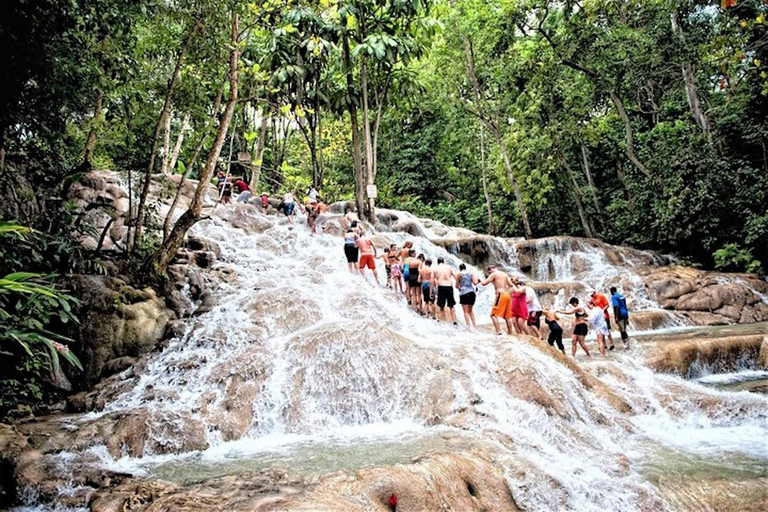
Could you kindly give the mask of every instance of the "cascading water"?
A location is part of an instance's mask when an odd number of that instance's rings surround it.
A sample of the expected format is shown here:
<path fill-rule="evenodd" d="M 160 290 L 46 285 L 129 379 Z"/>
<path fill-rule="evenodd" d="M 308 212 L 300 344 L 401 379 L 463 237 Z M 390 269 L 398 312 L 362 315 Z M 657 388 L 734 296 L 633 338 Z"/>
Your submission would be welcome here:
<path fill-rule="evenodd" d="M 482 450 L 502 467 L 515 502 L 525 510 L 650 510 L 688 501 L 680 489 L 670 490 L 658 481 L 681 469 L 670 462 L 685 456 L 695 468 L 730 458 L 747 461 L 754 472 L 768 468 L 768 397 L 723 391 L 679 378 L 655 374 L 638 362 L 639 349 L 592 361 L 578 360 L 579 367 L 543 344 L 435 322 L 416 315 L 393 291 L 383 287 L 385 269 L 380 265 L 379 284 L 348 272 L 338 236 L 311 236 L 303 225 L 291 230 L 283 219 L 263 220 L 253 211 L 239 205 L 240 213 L 260 227 L 251 231 L 236 228 L 217 215 L 193 228 L 197 236 L 218 242 L 223 256 L 212 272 L 221 279 L 217 307 L 187 322 L 187 332 L 151 357 L 130 388 L 101 410 L 71 421 L 69 428 L 82 430 L 108 417 L 139 418 L 148 426 L 143 443 L 107 447 L 107 440 L 93 439 L 80 450 L 51 456 L 61 471 L 75 474 L 84 463 L 145 476 L 169 478 L 184 482 L 224 474 L 286 464 L 296 472 L 315 475 L 372 464 L 386 465 L 406 462 L 429 451 Z M 590 268 L 600 268 L 597 278 L 548 260 L 556 280 L 587 279 L 589 286 L 601 288 L 622 269 L 589 252 Z M 417 251 L 457 266 L 460 258 L 428 240 L 385 231 L 376 240 L 398 243 L 413 239 Z M 481 289 L 476 313 L 479 320 L 487 319 L 493 291 Z M 545 268 L 533 272 L 540 280 Z M 647 299 L 634 295 L 636 305 Z"/>

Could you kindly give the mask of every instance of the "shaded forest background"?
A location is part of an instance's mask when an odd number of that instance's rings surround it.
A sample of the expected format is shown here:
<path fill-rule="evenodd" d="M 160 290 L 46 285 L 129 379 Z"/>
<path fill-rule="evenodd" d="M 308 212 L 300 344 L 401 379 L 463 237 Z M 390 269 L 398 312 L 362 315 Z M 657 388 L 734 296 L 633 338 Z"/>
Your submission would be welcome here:
<path fill-rule="evenodd" d="M 768 256 L 767 74 L 768 7 L 764 1 L 687 1 L 399 0 L 268 0 L 263 3 L 197 0 L 95 0 L 91 1 L 11 0 L 5 4 L 0 34 L 3 69 L 0 86 L 3 215 L 52 235 L 68 229 L 64 186 L 90 167 L 136 172 L 137 195 L 145 173 L 185 173 L 199 178 L 212 147 L 232 88 L 228 65 L 233 45 L 238 48 L 238 95 L 216 164 L 244 176 L 261 192 L 304 191 L 313 182 L 327 201 L 357 198 L 359 207 L 369 213 L 365 184 L 378 184 L 378 206 L 404 209 L 451 224 L 504 236 L 592 235 L 609 242 L 670 251 L 705 267 L 759 271 Z M 141 211 L 133 223 L 149 223 L 143 256 L 157 249 L 163 237 Z M 230 38 L 234 13 L 240 17 L 236 39 Z"/>

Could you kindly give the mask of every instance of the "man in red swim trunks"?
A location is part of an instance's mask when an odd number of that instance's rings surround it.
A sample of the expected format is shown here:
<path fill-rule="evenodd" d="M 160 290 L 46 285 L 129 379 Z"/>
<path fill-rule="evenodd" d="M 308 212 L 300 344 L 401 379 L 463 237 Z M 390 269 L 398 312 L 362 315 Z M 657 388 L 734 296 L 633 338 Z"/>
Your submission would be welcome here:
<path fill-rule="evenodd" d="M 355 243 L 360 250 L 359 269 L 361 275 L 365 278 L 365 273 L 364 271 L 366 267 L 372 270 L 376 284 L 378 282 L 378 277 L 375 264 L 375 259 L 377 252 L 376 248 L 371 240 L 366 236 L 364 231 L 361 230 L 360 236 Z"/>

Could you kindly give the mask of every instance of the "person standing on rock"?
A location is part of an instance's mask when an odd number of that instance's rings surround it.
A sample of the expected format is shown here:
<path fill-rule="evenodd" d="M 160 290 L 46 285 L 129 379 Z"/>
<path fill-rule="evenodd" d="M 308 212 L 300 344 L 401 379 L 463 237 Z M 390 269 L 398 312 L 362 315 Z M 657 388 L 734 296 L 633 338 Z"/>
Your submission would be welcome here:
<path fill-rule="evenodd" d="M 217 176 L 217 186 L 219 190 L 220 198 L 220 202 L 223 204 L 227 204 L 230 202 L 232 191 L 231 187 L 231 183 L 227 175 L 221 170 L 219 170 Z"/>
<path fill-rule="evenodd" d="M 528 312 L 526 298 L 526 291 L 524 287 L 517 277 L 513 277 L 510 289 L 510 295 L 511 299 L 509 307 L 508 317 L 512 319 L 513 325 L 517 334 L 529 334 L 527 326 Z"/>
<path fill-rule="evenodd" d="M 589 313 L 588 320 L 597 336 L 598 348 L 600 355 L 604 357 L 606 350 L 605 336 L 609 334 L 609 330 L 605 321 L 604 310 L 593 302 L 595 301 L 590 300 L 587 305 L 588 315 Z"/>
<path fill-rule="evenodd" d="M 599 308 L 603 309 L 604 313 L 604 319 L 607 326 L 608 334 L 609 346 L 609 350 L 614 350 L 614 344 L 611 332 L 610 333 L 611 326 L 609 310 L 609 304 L 608 300 L 605 295 L 601 294 L 594 290 L 591 295 L 592 302 Z"/>
<path fill-rule="evenodd" d="M 629 348 L 629 337 L 627 333 L 627 327 L 629 316 L 626 300 L 622 294 L 618 292 L 617 287 L 611 287 L 610 291 L 612 298 L 612 304 L 614 312 L 614 316 L 616 323 L 621 335 L 622 341 L 624 342 L 625 348 Z"/>
<path fill-rule="evenodd" d="M 284 212 L 289 221 L 292 227 L 294 224 L 294 210 L 296 205 L 293 194 L 290 192 L 286 192 L 283 199 L 284 207 Z"/>
<path fill-rule="evenodd" d="M 526 296 L 526 301 L 528 313 L 527 324 L 528 329 L 538 338 L 543 339 L 540 330 L 540 320 L 542 313 L 542 308 L 536 292 L 531 286 L 521 282 L 520 284 L 525 288 Z"/>
<path fill-rule="evenodd" d="M 355 227 L 360 221 L 355 209 L 353 208 L 352 208 L 347 210 L 344 217 L 350 223 L 355 223 Z"/>
<path fill-rule="evenodd" d="M 365 277 L 365 267 L 371 269 L 374 277 L 375 283 L 378 283 L 378 277 L 375 263 L 375 259 L 377 252 L 376 248 L 371 240 L 365 236 L 365 232 L 361 230 L 361 236 L 357 239 L 356 244 L 360 251 L 359 269 L 361 276 Z"/>
<path fill-rule="evenodd" d="M 399 252 L 396 244 L 391 244 L 389 248 L 382 257 L 385 263 L 385 268 L 387 279 L 386 286 L 392 288 L 393 286 L 393 275 L 392 273 L 394 265 L 398 264 L 399 258 Z"/>
<path fill-rule="evenodd" d="M 403 268 L 400 262 L 400 252 L 397 248 L 395 244 L 391 244 L 395 249 L 395 256 L 394 263 L 391 264 L 391 277 L 394 289 L 398 294 L 404 294 L 405 292 L 403 288 L 402 275 L 403 277 Z M 390 253 L 391 256 L 391 250 Z"/>
<path fill-rule="evenodd" d="M 480 282 L 479 278 L 473 274 L 467 271 L 465 263 L 459 264 L 459 273 L 455 276 L 456 286 L 459 292 L 459 302 L 462 308 L 466 325 L 477 329 L 476 321 L 473 309 L 476 299 L 476 287 Z"/>
<path fill-rule="evenodd" d="M 426 315 L 436 319 L 436 312 L 434 307 L 433 280 L 432 259 L 426 259 L 421 266 L 419 272 L 419 281 L 421 286 L 422 300 L 424 307 L 424 312 Z"/>
<path fill-rule="evenodd" d="M 547 341 L 550 347 L 557 344 L 558 349 L 565 355 L 565 351 L 562 339 L 563 337 L 563 330 L 557 321 L 559 318 L 555 312 L 550 310 L 543 310 L 542 312 L 545 318 L 545 322 L 549 329 L 549 335 Z"/>
<path fill-rule="evenodd" d="M 318 192 L 315 188 L 314 186 L 313 186 L 308 189 L 307 193 L 308 197 L 308 201 L 310 206 L 315 205 L 318 203 Z"/>
<path fill-rule="evenodd" d="M 422 291 L 419 284 L 418 279 L 421 264 L 423 259 L 423 254 L 420 259 L 416 257 L 416 251 L 413 249 L 409 249 L 409 255 L 405 262 L 408 269 L 407 281 L 408 291 L 411 301 L 411 303 L 416 311 L 420 313 L 422 312 L 422 302 L 421 297 Z M 405 273 L 403 278 L 406 278 Z"/>
<path fill-rule="evenodd" d="M 437 262 L 437 266 L 432 276 L 433 281 L 437 288 L 437 307 L 439 308 L 441 319 L 448 321 L 450 316 L 450 320 L 454 325 L 458 325 L 455 310 L 455 305 L 454 286 L 456 275 L 455 270 L 450 266 L 446 264 L 443 257 L 438 257 Z"/>
<path fill-rule="evenodd" d="M 493 307 L 490 315 L 497 335 L 502 335 L 499 322 L 500 317 L 506 322 L 508 334 L 511 335 L 513 331 L 512 323 L 509 316 L 510 295 L 508 289 L 513 284 L 508 274 L 498 269 L 494 266 L 489 266 L 487 270 L 487 278 L 480 283 L 483 287 L 492 283 L 495 290 L 495 298 Z"/>
<path fill-rule="evenodd" d="M 586 320 L 588 316 L 583 307 L 579 306 L 579 299 L 573 296 L 569 301 L 571 308 L 570 310 L 559 310 L 556 312 L 567 315 L 574 315 L 575 319 L 575 323 L 572 338 L 572 356 L 575 357 L 577 350 L 577 343 L 584 351 L 588 357 L 592 357 L 585 343 L 585 337 L 588 332 L 588 328 Z"/>
<path fill-rule="evenodd" d="M 239 193 L 236 199 L 236 202 L 248 203 L 251 196 L 249 185 L 241 178 L 239 178 L 233 182 L 233 186 L 237 189 Z"/>
<path fill-rule="evenodd" d="M 269 197 L 267 192 L 263 192 L 261 195 L 261 206 L 262 212 L 265 216 L 266 215 L 268 214 L 269 202 Z"/>
<path fill-rule="evenodd" d="M 344 236 L 344 251 L 350 273 L 356 274 L 359 255 L 359 250 L 357 244 L 358 235 L 356 229 L 351 226 L 349 226 Z"/>

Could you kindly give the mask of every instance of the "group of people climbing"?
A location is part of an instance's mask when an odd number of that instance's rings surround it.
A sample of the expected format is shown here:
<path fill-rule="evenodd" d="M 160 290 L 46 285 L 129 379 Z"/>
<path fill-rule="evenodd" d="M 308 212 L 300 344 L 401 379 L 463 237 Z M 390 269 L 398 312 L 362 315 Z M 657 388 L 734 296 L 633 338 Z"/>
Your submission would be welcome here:
<path fill-rule="evenodd" d="M 418 254 L 411 241 L 406 241 L 401 248 L 393 243 L 380 254 L 373 242 L 368 236 L 354 212 L 348 212 L 345 217 L 348 224 L 344 237 L 344 251 L 350 273 L 364 274 L 368 268 L 379 283 L 375 259 L 383 260 L 387 278 L 386 285 L 405 297 L 409 305 L 419 314 L 458 325 L 455 309 L 457 291 L 467 327 L 477 327 L 473 309 L 480 286 L 494 285 L 495 296 L 490 316 L 497 335 L 502 335 L 501 321 L 505 322 L 508 334 L 531 335 L 541 339 L 541 317 L 549 329 L 548 343 L 564 353 L 563 336 L 564 332 L 558 315 L 573 315 L 575 319 L 572 337 L 572 356 L 576 355 L 579 345 L 590 358 L 591 356 L 585 340 L 590 324 L 596 333 L 599 353 L 605 357 L 607 336 L 610 351 L 615 348 L 611 331 L 611 308 L 623 342 L 628 347 L 627 327 L 629 315 L 626 300 L 615 287 L 610 288 L 611 300 L 594 290 L 584 307 L 576 296 L 569 299 L 569 308 L 562 310 L 543 309 L 534 288 L 497 267 L 489 266 L 484 280 L 471 273 L 463 263 L 456 269 L 446 263 L 443 257 L 438 257 L 434 266 L 431 258 Z"/>
<path fill-rule="evenodd" d="M 367 235 L 355 211 L 348 211 L 345 215 L 344 251 L 350 272 L 364 276 L 367 268 L 378 284 L 376 259 L 383 260 L 386 273 L 386 285 L 405 298 L 410 306 L 419 314 L 458 325 L 455 309 L 457 292 L 466 325 L 477 329 L 474 307 L 480 286 L 493 286 L 495 294 L 490 316 L 497 336 L 502 334 L 501 321 L 505 323 L 508 334 L 531 335 L 542 339 L 541 324 L 542 316 L 549 331 L 547 342 L 564 353 L 563 337 L 564 332 L 558 315 L 573 315 L 575 319 L 573 328 L 571 354 L 575 356 L 580 346 L 589 358 L 590 352 L 585 342 L 590 325 L 596 334 L 599 353 L 603 356 L 615 347 L 611 330 L 611 308 L 615 322 L 626 348 L 628 344 L 627 326 L 629 315 L 626 300 L 615 287 L 610 288 L 611 300 L 594 290 L 583 307 L 577 297 L 571 297 L 566 310 L 543 309 L 536 291 L 516 276 L 512 276 L 496 266 L 488 266 L 484 280 L 470 272 L 463 263 L 456 269 L 445 262 L 444 257 L 437 257 L 436 262 L 415 250 L 411 241 L 406 241 L 401 248 L 393 243 L 380 254 L 374 243 Z M 295 223 L 294 214 L 297 208 L 306 212 L 310 234 L 316 233 L 317 218 L 328 209 L 313 186 L 306 191 L 305 205 L 298 204 L 292 192 L 285 192 L 276 208 L 286 216 L 292 227 Z M 233 187 L 238 190 L 237 202 L 250 202 L 252 192 L 244 179 L 228 177 L 219 171 L 218 182 L 221 202 L 229 203 Z M 271 206 L 268 193 L 261 193 L 261 212 L 267 214 Z"/>
<path fill-rule="evenodd" d="M 319 199 L 319 193 L 313 186 L 306 190 L 306 203 L 304 207 L 297 202 L 293 193 L 289 191 L 285 193 L 276 208 L 277 212 L 285 215 L 291 225 L 295 225 L 295 212 L 297 208 L 305 212 L 307 216 L 307 222 L 311 235 L 316 233 L 318 216 L 324 213 L 328 207 Z M 217 187 L 219 191 L 219 201 L 224 204 L 230 203 L 233 188 L 238 191 L 237 202 L 250 203 L 252 196 L 250 188 L 243 178 L 227 175 L 220 169 L 217 174 Z M 263 191 L 259 199 L 262 213 L 266 215 L 270 208 L 269 194 Z"/>

